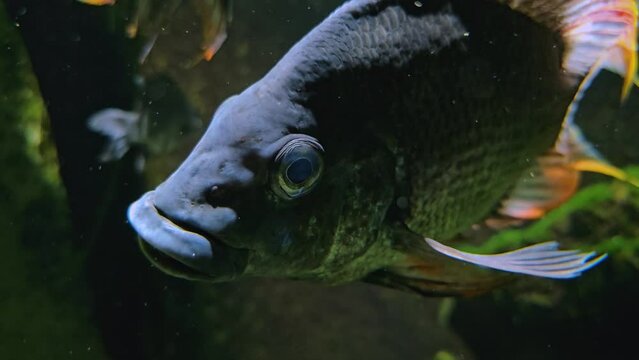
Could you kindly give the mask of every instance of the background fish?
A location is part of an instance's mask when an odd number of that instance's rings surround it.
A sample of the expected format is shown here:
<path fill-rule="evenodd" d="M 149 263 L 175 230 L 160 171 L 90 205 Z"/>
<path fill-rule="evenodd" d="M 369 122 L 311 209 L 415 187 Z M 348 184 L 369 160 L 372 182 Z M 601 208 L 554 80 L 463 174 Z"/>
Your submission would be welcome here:
<path fill-rule="evenodd" d="M 491 214 L 538 160 L 553 150 L 565 158 L 564 167 L 590 154 L 566 152 L 566 142 L 575 127 L 572 120 L 578 103 L 593 77 L 604 67 L 624 76 L 623 97 L 635 72 L 636 7 L 632 1 L 533 1 L 496 3 L 463 1 L 419 2 L 407 1 L 349 1 L 299 42 L 264 78 L 220 106 L 206 134 L 178 170 L 154 191 L 147 193 L 129 208 L 129 221 L 142 237 L 142 247 L 154 263 L 177 276 L 218 281 L 244 276 L 281 276 L 337 283 L 361 279 L 427 294 L 474 294 L 504 283 L 503 273 L 486 271 L 486 267 L 504 271 L 556 278 L 575 277 L 604 258 L 575 251 L 557 251 L 557 243 L 545 243 L 499 255 L 472 255 L 441 244 Z M 608 168 L 603 160 L 589 156 L 596 168 Z"/>
<path fill-rule="evenodd" d="M 114 5 L 116 2 L 116 0 L 76 0 L 79 1 L 79 2 L 91 5 L 99 6 L 110 5 Z"/>
<path fill-rule="evenodd" d="M 97 112 L 87 119 L 87 126 L 92 130 L 103 135 L 107 138 L 107 143 L 100 156 L 100 161 L 105 162 L 120 160 L 133 146 L 142 150 L 142 154 L 159 156 L 164 155 L 177 149 L 186 136 L 202 128 L 202 122 L 176 83 L 168 76 L 159 75 L 146 79 L 140 77 L 139 92 L 139 98 L 134 109 L 130 111 L 114 108 L 108 108 Z M 140 155 L 138 169 L 142 170 L 144 163 L 144 155 Z"/>
<path fill-rule="evenodd" d="M 176 65 L 191 67 L 203 60 L 210 61 L 220 48 L 227 37 L 227 30 L 232 18 L 232 0 L 137 0 L 129 2 L 123 1 L 131 9 L 128 16 L 132 19 L 127 28 L 127 35 L 132 38 L 139 36 L 143 38 L 144 44 L 141 49 L 139 59 L 141 63 L 145 63 L 154 48 L 164 42 L 172 43 L 175 48 L 176 39 L 170 38 L 177 38 L 188 46 L 192 46 L 192 41 L 184 41 L 184 37 L 189 38 L 196 34 L 200 33 L 200 40 L 196 55 L 192 54 L 194 49 L 190 48 L 184 49 L 179 46 L 175 49 L 170 50 L 163 46 L 161 52 L 175 52 L 179 53 L 169 56 L 170 63 L 163 66 Z M 77 0 L 80 2 L 91 5 L 115 5 L 117 0 Z M 166 62 L 167 53 L 159 57 Z M 161 62 L 154 64 L 159 67 Z M 185 17 L 189 21 L 183 21 Z"/>

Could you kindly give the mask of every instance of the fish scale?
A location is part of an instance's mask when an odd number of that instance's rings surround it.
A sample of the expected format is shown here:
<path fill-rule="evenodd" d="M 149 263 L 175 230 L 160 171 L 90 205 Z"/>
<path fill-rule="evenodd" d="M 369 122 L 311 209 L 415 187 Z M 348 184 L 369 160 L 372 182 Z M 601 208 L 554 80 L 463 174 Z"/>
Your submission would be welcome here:
<path fill-rule="evenodd" d="M 397 126 L 396 135 L 399 143 L 409 145 L 412 156 L 409 172 L 412 193 L 410 197 L 411 213 L 406 222 L 411 230 L 439 239 L 446 239 L 485 216 L 527 166 L 523 158 L 533 157 L 542 152 L 551 144 L 559 129 L 560 120 L 563 115 L 562 110 L 541 111 L 535 115 L 525 101 L 511 101 L 509 111 L 505 111 L 502 99 L 512 92 L 522 98 L 535 96 L 538 90 L 522 91 L 522 85 L 517 81 L 506 82 L 496 96 L 497 100 L 481 101 L 464 97 L 449 85 L 458 81 L 472 87 L 473 78 L 456 79 L 456 74 L 445 72 L 447 59 L 438 64 L 416 64 L 410 72 L 428 80 L 425 85 L 416 84 L 415 95 L 404 97 L 406 103 L 402 103 L 403 112 L 392 117 L 403 121 Z M 554 103 L 555 109 L 565 108 L 570 100 L 570 93 L 556 86 L 555 93 L 537 94 L 552 103 L 556 93 L 563 96 L 563 103 Z M 483 42 L 482 35 L 471 31 L 464 44 L 470 46 Z M 495 53 L 486 55 L 489 65 L 496 62 L 490 57 L 499 58 L 502 50 L 495 46 Z M 448 54 L 446 58 L 457 58 L 473 54 L 472 49 L 467 52 L 462 48 L 458 54 Z M 520 72 L 534 72 L 529 61 L 520 64 Z M 536 71 L 548 76 L 546 66 L 542 60 Z M 425 73 L 421 69 L 430 66 L 439 70 L 433 74 Z M 538 123 L 522 120 L 534 117 L 541 119 Z M 530 141 L 530 135 L 539 135 L 538 141 Z M 548 41 L 547 52 L 552 53 L 552 42 Z M 542 31 L 542 35 L 552 38 L 551 34 Z M 517 63 L 510 63 L 511 68 L 517 68 Z M 490 26 L 487 22 L 476 26 Z M 467 161 L 464 157 L 470 157 L 475 161 Z M 504 25 L 493 25 L 496 30 Z M 522 28 L 521 39 L 526 39 Z M 484 36 L 498 36 L 494 33 Z M 527 19 L 521 19 L 523 25 Z M 474 59 L 467 62 L 472 64 Z"/>
<path fill-rule="evenodd" d="M 514 17 L 507 10 L 495 6 L 490 17 L 479 21 L 471 17 L 473 9 L 464 2 L 465 10 L 459 10 L 470 22 L 462 25 L 459 14 L 454 16 L 447 9 L 429 14 L 430 22 L 419 23 L 422 33 L 411 26 L 386 30 L 390 23 L 379 19 L 397 18 L 404 22 L 417 21 L 408 17 L 400 7 L 389 7 L 373 18 L 361 17 L 349 27 L 356 29 L 384 29 L 356 35 L 369 50 L 376 55 L 375 62 L 385 64 L 392 63 L 395 69 L 376 76 L 357 70 L 371 66 L 366 58 L 358 58 L 351 72 L 339 79 L 330 67 L 314 73 L 305 83 L 308 90 L 307 105 L 316 115 L 323 129 L 339 126 L 352 133 L 362 132 L 356 128 L 365 121 L 365 128 L 373 128 L 379 137 L 394 137 L 403 154 L 409 154 L 408 176 L 410 180 L 410 213 L 405 222 L 411 230 L 434 238 L 446 240 L 486 216 L 528 167 L 525 158 L 534 158 L 551 146 L 560 128 L 563 111 L 569 104 L 574 90 L 562 88 L 559 67 L 550 67 L 548 58 L 559 60 L 557 36 L 521 15 Z M 481 88 L 486 81 L 497 82 L 492 73 L 497 74 L 503 83 L 492 99 L 478 99 L 469 94 L 459 93 L 458 88 Z M 489 64 L 489 68 L 478 78 L 459 78 L 458 66 L 472 66 L 477 62 Z M 502 28 L 512 28 L 521 46 L 509 49 L 513 56 L 504 60 L 504 50 L 498 45 L 507 43 L 512 47 L 512 33 L 502 33 Z M 340 52 L 345 42 L 356 43 L 342 33 L 339 38 L 321 37 L 320 43 L 335 42 L 332 51 Z M 341 104 L 358 109 L 358 116 L 337 124 L 336 119 L 343 119 L 349 110 L 341 108 Z M 532 88 L 526 85 L 540 77 L 547 79 L 538 87 Z M 440 56 L 414 56 L 417 52 L 436 53 Z M 543 49 L 541 53 L 531 57 L 520 55 Z M 424 25 L 433 38 L 424 40 Z M 331 148 L 330 136 L 321 134 L 319 138 L 329 138 L 326 147 Z M 336 94 L 343 100 L 338 104 L 332 101 Z M 383 39 L 386 45 L 380 48 L 375 44 Z M 494 44 L 487 51 L 483 45 L 490 42 Z M 477 161 L 465 161 L 466 156 L 475 157 Z M 389 99 L 388 94 L 403 94 Z M 387 32 L 393 33 L 390 37 L 382 36 Z M 472 127 L 474 135 L 466 135 Z M 537 97 L 532 103 L 524 100 Z"/>

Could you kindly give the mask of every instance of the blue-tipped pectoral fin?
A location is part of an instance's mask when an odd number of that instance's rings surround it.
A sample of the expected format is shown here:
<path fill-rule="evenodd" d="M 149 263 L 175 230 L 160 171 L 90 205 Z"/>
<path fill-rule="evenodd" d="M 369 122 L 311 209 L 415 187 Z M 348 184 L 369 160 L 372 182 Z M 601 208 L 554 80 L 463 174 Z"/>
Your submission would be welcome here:
<path fill-rule="evenodd" d="M 442 244 L 432 239 L 426 239 L 426 243 L 434 250 L 449 257 L 479 266 L 507 272 L 556 279 L 566 279 L 578 277 L 585 271 L 590 269 L 605 259 L 607 254 L 598 255 L 594 252 L 585 253 L 578 250 L 559 250 L 558 242 L 547 242 L 526 247 L 516 250 L 499 254 L 482 255 L 464 252 Z"/>
<path fill-rule="evenodd" d="M 388 266 L 368 275 L 366 281 L 390 287 L 418 293 L 429 296 L 475 296 L 505 285 L 515 280 L 521 275 L 526 275 L 554 279 L 565 279 L 574 278 L 606 259 L 606 254 L 598 255 L 593 252 L 583 252 L 579 250 L 559 250 L 558 242 L 547 242 L 504 253 L 486 255 L 474 254 L 458 250 L 405 229 L 397 229 L 393 248 L 403 255 Z"/>

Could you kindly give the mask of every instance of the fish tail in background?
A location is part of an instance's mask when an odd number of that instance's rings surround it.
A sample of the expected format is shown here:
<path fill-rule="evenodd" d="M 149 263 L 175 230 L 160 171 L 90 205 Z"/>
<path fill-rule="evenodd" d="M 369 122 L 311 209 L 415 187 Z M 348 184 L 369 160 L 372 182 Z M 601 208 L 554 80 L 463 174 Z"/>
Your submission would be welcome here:
<path fill-rule="evenodd" d="M 515 187 L 507 199 L 503 201 L 500 214 L 513 218 L 530 220 L 539 218 L 568 199 L 577 191 L 581 171 L 597 172 L 639 186 L 639 181 L 606 161 L 584 137 L 574 121 L 581 100 L 592 82 L 603 68 L 618 74 L 624 78 L 620 99 L 625 101 L 635 81 L 637 65 L 636 50 L 637 5 L 634 0 L 497 0 L 513 9 L 528 16 L 534 20 L 555 30 L 562 35 L 566 48 L 562 65 L 569 78 L 579 81 L 576 93 L 566 112 L 561 131 L 553 148 L 540 157 Z"/>
<path fill-rule="evenodd" d="M 202 48 L 203 52 L 202 57 L 205 61 L 210 61 L 220 48 L 227 38 L 227 27 L 232 18 L 231 6 L 232 2 L 229 0 L 200 0 L 196 2 L 196 6 L 203 15 L 202 18 L 203 35 Z"/>
<path fill-rule="evenodd" d="M 185 68 L 192 68 L 203 60 L 207 61 L 211 61 L 225 42 L 228 36 L 227 30 L 232 20 L 232 0 L 197 0 L 194 4 L 199 14 L 201 14 L 202 39 L 200 47 L 200 52 L 193 58 L 187 61 L 184 65 Z"/>

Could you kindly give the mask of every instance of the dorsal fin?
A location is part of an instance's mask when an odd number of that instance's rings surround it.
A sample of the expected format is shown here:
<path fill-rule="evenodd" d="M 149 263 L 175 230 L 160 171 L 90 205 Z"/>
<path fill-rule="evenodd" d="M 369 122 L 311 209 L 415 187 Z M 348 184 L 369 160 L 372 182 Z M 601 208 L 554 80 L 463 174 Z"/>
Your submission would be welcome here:
<path fill-rule="evenodd" d="M 562 34 L 566 49 L 562 63 L 563 69 L 571 79 L 578 81 L 577 91 L 565 114 L 561 131 L 553 147 L 545 154 L 541 156 L 515 187 L 509 198 L 504 201 L 499 212 L 503 215 L 519 219 L 536 219 L 564 202 L 573 195 L 579 185 L 580 171 L 592 171 L 611 176 L 638 186 L 639 180 L 631 177 L 607 162 L 583 136 L 574 121 L 581 100 L 593 81 L 603 68 L 621 75 L 624 79 L 620 97 L 624 101 L 635 81 L 637 62 L 636 58 L 637 42 L 637 6 L 634 0 L 495 0 Z"/>
<path fill-rule="evenodd" d="M 586 89 L 589 82 L 602 69 L 607 69 L 621 75 L 625 80 L 621 91 L 622 99 L 626 97 L 633 83 L 636 71 L 636 41 L 637 7 L 635 0 L 497 0 L 497 2 L 507 5 L 513 10 L 524 14 L 536 21 L 556 31 L 562 35 L 566 48 L 562 65 L 564 70 L 570 75 L 578 79 L 584 79 L 580 87 Z"/>

